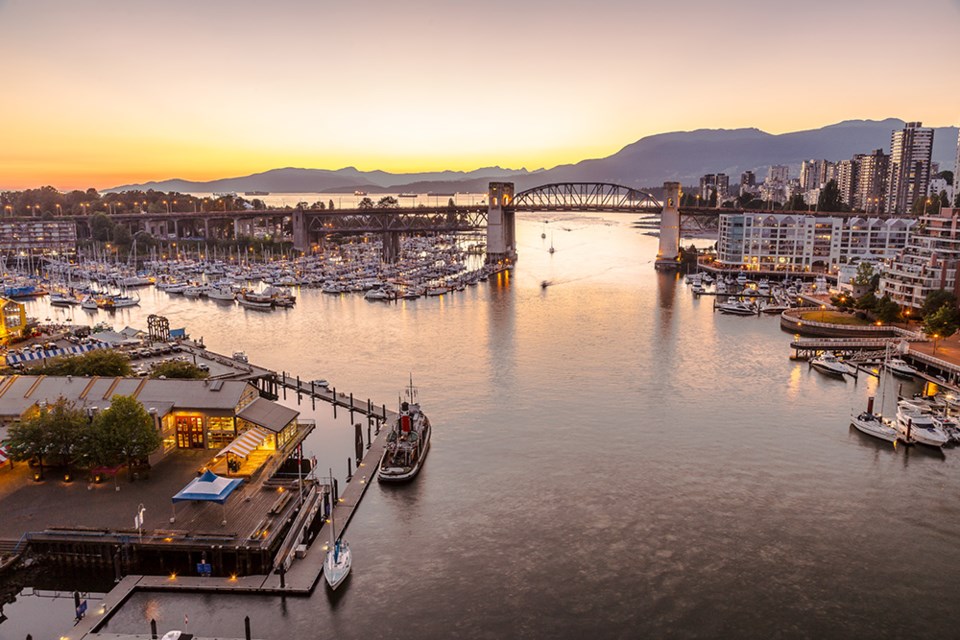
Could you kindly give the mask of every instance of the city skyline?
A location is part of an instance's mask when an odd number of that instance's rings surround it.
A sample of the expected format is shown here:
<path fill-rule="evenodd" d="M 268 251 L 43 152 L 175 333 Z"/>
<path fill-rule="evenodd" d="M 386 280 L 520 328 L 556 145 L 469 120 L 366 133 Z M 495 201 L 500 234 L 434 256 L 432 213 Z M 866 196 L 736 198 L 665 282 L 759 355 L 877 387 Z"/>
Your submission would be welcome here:
<path fill-rule="evenodd" d="M 518 7 L 496 0 L 481 9 L 427 0 L 403 7 L 370 1 L 327 7 L 289 0 L 270 4 L 212 1 L 199 6 L 180 0 L 150 7 L 109 0 L 81 4 L 50 0 L 2 0 L 0 18 L 7 34 L 0 44 L 0 71 L 7 80 L 8 98 L 0 102 L 0 117 L 9 124 L 0 156 L 0 188 L 17 189 L 49 184 L 65 189 L 174 178 L 202 180 L 287 166 L 335 169 L 346 166 L 400 172 L 447 169 L 468 170 L 491 165 L 533 169 L 609 155 L 643 136 L 682 129 L 756 127 L 771 133 L 811 129 L 843 120 L 897 117 L 935 127 L 957 124 L 960 87 L 946 82 L 934 100 L 917 101 L 931 74 L 911 72 L 917 60 L 880 55 L 871 67 L 855 60 L 857 83 L 848 81 L 854 69 L 837 68 L 835 51 L 864 34 L 883 44 L 899 35 L 899 8 L 894 2 L 855 3 L 842 7 L 814 0 L 792 26 L 771 3 L 740 0 L 719 13 L 695 0 L 641 7 L 617 0 L 597 3 L 529 1 Z M 951 40 L 960 18 L 957 0 L 923 0 L 918 10 L 943 17 L 925 26 L 928 65 L 952 59 Z M 894 75 L 907 80 L 879 97 L 865 88 L 887 86 Z M 588 16 L 594 28 L 581 29 Z M 797 47 L 786 46 L 795 34 Z"/>

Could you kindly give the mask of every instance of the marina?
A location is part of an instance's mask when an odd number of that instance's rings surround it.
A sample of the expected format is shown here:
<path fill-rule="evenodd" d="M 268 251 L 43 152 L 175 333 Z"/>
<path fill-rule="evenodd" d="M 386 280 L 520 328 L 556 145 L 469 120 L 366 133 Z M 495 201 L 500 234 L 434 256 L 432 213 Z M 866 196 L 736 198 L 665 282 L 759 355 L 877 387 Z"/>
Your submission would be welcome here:
<path fill-rule="evenodd" d="M 362 612 L 399 602 L 388 587 L 397 572 L 412 572 L 429 561 L 435 579 L 406 585 L 440 624 L 455 629 L 464 597 L 477 601 L 483 630 L 510 635 L 510 615 L 499 617 L 483 586 L 456 581 L 463 571 L 485 576 L 496 548 L 507 538 L 535 561 L 497 580 L 515 607 L 535 607 L 531 585 L 558 603 L 575 600 L 582 588 L 535 568 L 562 562 L 564 576 L 573 568 L 594 589 L 614 579 L 633 604 L 622 612 L 627 628 L 643 618 L 654 632 L 667 630 L 646 598 L 667 575 L 691 594 L 671 605 L 688 617 L 708 606 L 731 625 L 749 613 L 722 596 L 737 584 L 732 568 L 770 577 L 772 587 L 752 591 L 751 611 L 776 609 L 813 633 L 828 630 L 789 602 L 788 595 L 802 591 L 818 598 L 840 598 L 844 607 L 865 607 L 843 596 L 854 575 L 831 570 L 829 587 L 818 568 L 842 556 L 873 572 L 866 559 L 888 547 L 865 539 L 848 540 L 850 518 L 865 528 L 884 526 L 894 544 L 929 532 L 933 524 L 894 519 L 898 501 L 907 495 L 919 505 L 942 504 L 936 496 L 916 496 L 903 481 L 929 479 L 958 464 L 949 446 L 942 455 L 929 446 L 898 447 L 845 426 L 878 390 L 872 375 L 844 386 L 789 358 L 792 333 L 783 333 L 776 316 L 740 318 L 723 315 L 692 298 L 682 280 L 642 270 L 652 251 L 649 238 L 619 245 L 610 227 L 597 224 L 571 234 L 582 246 L 567 252 L 528 251 L 515 268 L 461 294 L 387 306 L 301 287 L 295 308 L 272 314 L 246 314 L 144 287 L 140 306 L 115 312 L 114 325 L 146 326 L 146 316 L 162 308 L 173 326 L 185 325 L 205 349 L 284 403 L 314 416 L 310 382 L 325 377 L 328 387 L 315 384 L 317 411 L 335 401 L 342 424 L 335 429 L 316 425 L 331 442 L 330 452 L 320 451 L 318 468 L 334 467 L 347 505 L 356 491 L 366 490 L 346 529 L 354 561 L 351 573 L 332 601 L 316 586 L 311 594 L 286 598 L 287 616 L 277 615 L 279 574 L 253 580 L 254 591 L 195 592 L 186 587 L 225 579 L 187 574 L 146 576 L 118 605 L 108 604 L 97 634 L 148 635 L 152 617 L 162 629 L 181 628 L 188 614 L 190 632 L 202 637 L 243 637 L 243 617 L 250 616 L 255 638 L 296 635 L 319 625 L 338 625 L 347 639 L 377 633 L 381 626 Z M 369 415 L 397 409 L 408 370 L 413 372 L 433 422 L 439 425 L 424 469 L 410 486 L 359 482 L 380 459 L 368 451 L 350 483 L 345 483 L 346 456 L 354 457 L 357 421 L 365 438 Z M 606 522 L 588 525 L 604 565 L 616 568 L 617 538 L 629 540 L 644 564 L 599 576 L 573 548 L 568 531 L 554 524 L 577 513 Z M 886 608 L 892 601 L 927 589 L 934 563 L 922 558 L 892 559 L 900 579 L 869 613 L 883 628 L 905 633 L 907 625 Z M 730 547 L 761 546 L 819 558 L 786 582 L 762 559 L 737 553 Z M 921 390 L 920 381 L 885 382 L 884 415 L 895 415 L 895 391 L 907 397 Z M 610 465 L 644 469 L 643 477 L 610 479 L 590 471 L 600 457 Z M 743 379 L 760 380 L 764 387 L 749 403 L 755 421 L 742 421 Z M 318 574 L 296 559 L 284 577 L 289 588 Z M 565 356 L 576 344 L 602 336 L 605 340 L 590 359 Z M 612 253 L 580 281 L 599 241 L 611 241 Z M 586 405 L 583 397 L 618 388 L 609 409 Z M 538 244 L 543 218 L 519 225 L 527 243 Z M 689 481 L 694 469 L 727 479 L 716 488 Z M 638 373 L 636 358 L 673 364 L 656 374 Z M 4 611 L 19 620 L 34 602 L 24 595 Z M 564 497 L 579 486 L 597 498 L 571 507 Z M 447 325 L 471 319 L 475 340 L 447 331 Z M 402 364 L 396 377 L 370 371 L 375 360 Z M 398 540 L 410 540 L 387 564 L 376 559 Z M 383 333 L 383 326 L 404 325 L 415 316 L 423 329 Z M 28 303 L 31 316 L 52 315 L 42 298 Z M 650 312 L 629 318 L 613 312 L 625 303 Z M 569 620 L 549 627 L 561 633 L 593 624 Z M 689 529 L 686 514 L 708 514 L 708 523 Z M 501 459 L 503 473 L 489 474 L 490 456 Z M 696 547 L 669 541 L 681 529 Z M 226 375 L 228 367 L 211 358 L 211 374 Z M 791 522 L 811 536 L 783 535 Z M 528 543 L 533 539 L 549 541 L 549 555 Z M 581 313 L 584 303 L 598 309 L 586 324 Z M 617 416 L 643 413 L 643 421 L 624 423 Z M 780 508 L 784 501 L 805 503 L 803 511 Z M 409 365 L 426 358 L 437 364 L 429 369 Z M 660 488 L 654 495 L 644 490 L 652 477 Z M 224 355 L 243 350 L 248 364 Z M 952 546 L 938 543 L 938 554 L 951 556 Z M 629 353 L 619 347 L 625 340 L 641 348 Z M 355 340 L 341 340 L 346 321 Z M 237 576 L 237 587 L 250 584 L 251 576 Z M 415 638 L 421 630 L 413 628 L 397 636 Z M 317 343 L 315 355 L 304 355 L 305 345 Z M 652 517 L 664 509 L 672 516 L 662 521 Z M 720 574 L 702 571 L 717 561 Z M 56 634 L 70 630 L 61 617 Z M 646 445 L 637 449 L 638 428 Z M 509 361 L 492 357 L 507 350 Z M 348 389 L 364 390 L 351 400 Z"/>

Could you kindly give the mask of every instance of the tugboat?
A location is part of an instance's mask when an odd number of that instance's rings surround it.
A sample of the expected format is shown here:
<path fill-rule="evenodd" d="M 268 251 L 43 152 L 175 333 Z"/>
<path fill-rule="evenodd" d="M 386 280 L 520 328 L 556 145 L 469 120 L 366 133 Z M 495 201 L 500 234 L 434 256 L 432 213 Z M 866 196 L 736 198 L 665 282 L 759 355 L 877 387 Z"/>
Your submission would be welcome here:
<path fill-rule="evenodd" d="M 420 409 L 417 397 L 417 392 L 413 385 L 411 376 L 410 386 L 406 392 L 408 400 L 401 403 L 400 415 L 387 437 L 387 443 L 378 468 L 378 481 L 383 482 L 403 482 L 413 479 L 419 472 L 429 449 L 431 430 L 430 421 Z"/>

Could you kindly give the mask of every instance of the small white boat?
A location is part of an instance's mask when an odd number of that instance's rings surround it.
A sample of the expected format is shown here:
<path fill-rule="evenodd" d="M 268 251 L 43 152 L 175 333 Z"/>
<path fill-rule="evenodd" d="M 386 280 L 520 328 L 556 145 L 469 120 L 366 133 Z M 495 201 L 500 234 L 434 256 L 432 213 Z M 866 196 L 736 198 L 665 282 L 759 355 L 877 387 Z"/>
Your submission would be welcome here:
<path fill-rule="evenodd" d="M 366 300 L 376 301 L 389 300 L 391 299 L 391 295 L 386 291 L 381 288 L 374 288 L 366 292 L 364 296 Z"/>
<path fill-rule="evenodd" d="M 215 288 L 211 288 L 207 290 L 206 294 L 209 299 L 216 301 L 227 301 L 232 302 L 235 300 L 236 296 L 230 287 L 217 287 Z"/>
<path fill-rule="evenodd" d="M 698 296 L 704 292 L 704 288 L 702 284 L 698 281 L 699 282 L 694 283 L 691 290 L 693 294 Z"/>
<path fill-rule="evenodd" d="M 86 296 L 81 302 L 80 305 L 82 309 L 87 310 L 98 310 L 98 305 L 97 300 L 90 296 Z"/>
<path fill-rule="evenodd" d="M 891 358 L 883 364 L 891 373 L 897 376 L 908 378 L 912 378 L 916 375 L 917 371 L 915 368 L 900 358 Z"/>
<path fill-rule="evenodd" d="M 863 412 L 858 415 L 851 417 L 851 422 L 853 426 L 863 433 L 890 442 L 895 442 L 898 438 L 899 432 L 889 421 L 885 421 L 881 417 L 869 412 Z"/>
<path fill-rule="evenodd" d="M 740 301 L 733 301 L 719 304 L 715 307 L 721 314 L 747 316 L 757 315 L 756 307 L 751 303 Z"/>
<path fill-rule="evenodd" d="M 348 543 L 337 536 L 334 515 L 335 505 L 330 514 L 331 537 L 324 561 L 323 572 L 324 577 L 331 590 L 336 590 L 348 576 L 352 565 L 352 554 Z M 331 471 L 331 486 L 333 485 L 332 470 Z"/>
<path fill-rule="evenodd" d="M 825 374 L 841 377 L 848 374 L 852 376 L 853 372 L 850 366 L 842 362 L 832 353 L 825 353 L 810 360 L 810 366 Z"/>
<path fill-rule="evenodd" d="M 51 306 L 58 307 L 68 307 L 76 305 L 81 302 L 74 297 L 63 293 L 55 292 L 50 295 L 49 301 Z"/>

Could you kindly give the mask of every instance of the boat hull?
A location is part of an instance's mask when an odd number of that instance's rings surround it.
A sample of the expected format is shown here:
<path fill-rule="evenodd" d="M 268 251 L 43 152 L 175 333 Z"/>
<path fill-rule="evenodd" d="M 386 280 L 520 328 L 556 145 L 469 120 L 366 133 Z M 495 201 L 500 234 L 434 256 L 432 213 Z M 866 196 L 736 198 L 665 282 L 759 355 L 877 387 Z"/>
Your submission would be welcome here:
<path fill-rule="evenodd" d="M 383 464 L 388 453 L 386 449 L 382 455 L 378 469 L 377 478 L 379 482 L 388 483 L 402 483 L 411 481 L 418 475 L 430 450 L 430 442 L 431 426 L 426 426 L 424 433 L 424 442 L 422 452 L 413 466 L 409 468 L 403 467 L 390 467 L 384 468 Z"/>
<path fill-rule="evenodd" d="M 877 425 L 876 421 L 868 420 L 864 420 L 857 417 L 852 417 L 851 424 L 859 431 L 864 434 L 889 442 L 895 442 L 898 438 L 898 433 L 896 429 L 887 426 L 881 423 Z"/>

